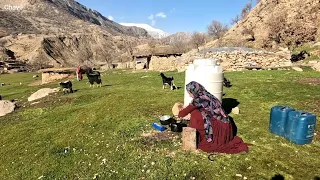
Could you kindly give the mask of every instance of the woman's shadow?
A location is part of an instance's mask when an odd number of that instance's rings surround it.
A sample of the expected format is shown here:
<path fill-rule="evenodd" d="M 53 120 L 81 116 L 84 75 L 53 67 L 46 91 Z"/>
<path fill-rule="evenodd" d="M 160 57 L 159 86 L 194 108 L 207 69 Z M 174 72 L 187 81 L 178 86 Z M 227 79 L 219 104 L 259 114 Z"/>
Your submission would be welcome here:
<path fill-rule="evenodd" d="M 236 100 L 238 99 L 230 98 L 224 98 L 222 101 L 222 106 L 226 113 L 229 114 L 230 114 L 233 108 L 237 107 L 240 103 L 240 102 Z M 237 127 L 235 123 L 233 118 L 230 116 L 229 115 L 229 119 L 232 126 L 233 134 L 235 137 L 237 134 Z"/>

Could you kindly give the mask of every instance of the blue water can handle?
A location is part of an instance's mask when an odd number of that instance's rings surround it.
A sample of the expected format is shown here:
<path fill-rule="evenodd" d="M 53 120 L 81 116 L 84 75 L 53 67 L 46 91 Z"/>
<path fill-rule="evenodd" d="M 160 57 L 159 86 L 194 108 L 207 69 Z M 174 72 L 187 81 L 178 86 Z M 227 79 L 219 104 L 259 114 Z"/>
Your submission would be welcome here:
<path fill-rule="evenodd" d="M 283 107 L 280 109 L 283 111 L 287 109 L 289 109 L 289 107 L 287 106 Z"/>

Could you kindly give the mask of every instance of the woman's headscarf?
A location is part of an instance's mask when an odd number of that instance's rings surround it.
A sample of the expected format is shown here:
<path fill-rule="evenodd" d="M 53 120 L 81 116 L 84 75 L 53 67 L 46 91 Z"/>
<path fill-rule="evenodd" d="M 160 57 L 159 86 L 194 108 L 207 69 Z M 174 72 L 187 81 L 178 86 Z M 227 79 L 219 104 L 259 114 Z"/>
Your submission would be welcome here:
<path fill-rule="evenodd" d="M 208 92 L 202 85 L 194 81 L 192 81 L 186 85 L 186 90 L 191 93 L 194 97 L 191 103 L 199 109 L 202 115 L 204 120 L 205 136 L 208 142 L 211 142 L 213 139 L 213 129 L 210 121 L 212 117 L 216 119 L 225 123 L 229 123 L 230 122 L 228 117 L 222 107 L 222 105 L 220 101 L 213 95 Z"/>

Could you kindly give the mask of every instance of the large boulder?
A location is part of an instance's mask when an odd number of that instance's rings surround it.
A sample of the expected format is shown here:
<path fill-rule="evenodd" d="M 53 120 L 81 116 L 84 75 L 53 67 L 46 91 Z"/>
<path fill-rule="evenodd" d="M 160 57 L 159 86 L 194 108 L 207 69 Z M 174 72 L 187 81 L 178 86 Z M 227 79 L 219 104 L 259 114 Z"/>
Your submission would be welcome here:
<path fill-rule="evenodd" d="M 15 107 L 15 103 L 12 102 L 7 100 L 0 100 L 0 117 L 10 113 L 13 112 L 16 106 Z"/>
<path fill-rule="evenodd" d="M 31 95 L 28 99 L 29 102 L 32 101 L 48 96 L 50 93 L 54 93 L 59 91 L 59 88 L 49 89 L 51 88 L 44 88 L 42 89 L 41 89 Z"/>

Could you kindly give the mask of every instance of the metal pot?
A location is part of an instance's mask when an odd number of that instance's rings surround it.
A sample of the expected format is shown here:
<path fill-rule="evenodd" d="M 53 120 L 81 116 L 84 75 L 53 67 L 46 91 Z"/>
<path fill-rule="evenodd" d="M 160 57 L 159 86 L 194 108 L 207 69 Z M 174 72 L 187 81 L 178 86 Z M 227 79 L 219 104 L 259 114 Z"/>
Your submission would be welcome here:
<path fill-rule="evenodd" d="M 165 116 L 160 116 L 159 119 L 161 124 L 164 125 L 168 125 L 174 122 L 175 120 L 169 115 L 163 115 Z"/>
<path fill-rule="evenodd" d="M 183 128 L 183 127 L 187 127 L 187 124 L 181 123 L 172 123 L 168 126 L 171 128 L 171 131 L 176 132 L 182 132 Z"/>

